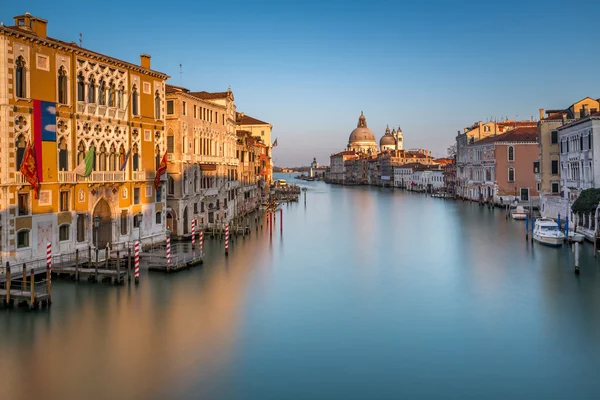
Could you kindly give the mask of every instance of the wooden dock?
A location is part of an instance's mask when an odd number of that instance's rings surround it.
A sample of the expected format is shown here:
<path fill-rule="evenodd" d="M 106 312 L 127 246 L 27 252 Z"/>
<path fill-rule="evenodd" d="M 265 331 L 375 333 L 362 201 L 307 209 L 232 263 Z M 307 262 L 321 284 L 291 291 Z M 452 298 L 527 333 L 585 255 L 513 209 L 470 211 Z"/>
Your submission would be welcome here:
<path fill-rule="evenodd" d="M 166 248 L 162 245 L 146 250 L 139 255 L 143 263 L 147 266 L 149 271 L 167 272 L 168 273 L 181 271 L 203 263 L 203 259 L 201 254 L 194 252 L 190 252 L 187 248 L 180 244 L 172 245 L 171 252 L 170 262 L 167 264 Z"/>
<path fill-rule="evenodd" d="M 32 268 L 28 277 L 25 273 L 25 279 L 12 279 L 10 268 L 7 267 L 5 279 L 0 285 L 0 297 L 5 308 L 11 308 L 16 304 L 19 306 L 28 306 L 31 311 L 40 307 L 44 308 L 51 305 L 51 284 L 50 271 L 46 270 L 46 279 L 35 282 L 35 273 Z"/>

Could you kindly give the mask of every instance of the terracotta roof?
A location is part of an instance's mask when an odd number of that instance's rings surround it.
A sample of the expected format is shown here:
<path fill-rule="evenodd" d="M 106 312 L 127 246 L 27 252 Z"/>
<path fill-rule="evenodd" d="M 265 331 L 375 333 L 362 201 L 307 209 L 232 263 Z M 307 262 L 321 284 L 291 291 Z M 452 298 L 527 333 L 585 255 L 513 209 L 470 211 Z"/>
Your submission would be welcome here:
<path fill-rule="evenodd" d="M 535 121 L 504 121 L 506 122 L 501 122 L 497 123 L 498 126 L 503 127 L 533 127 L 533 126 L 537 127 L 537 122 Z"/>
<path fill-rule="evenodd" d="M 419 163 L 413 162 L 415 163 L 409 163 L 397 165 L 398 168 L 413 168 L 411 169 L 423 167 L 426 165 L 424 164 Z"/>
<path fill-rule="evenodd" d="M 567 114 L 567 119 L 568 117 L 568 113 L 565 111 L 559 111 L 557 112 L 553 112 L 546 116 L 547 117 L 542 118 L 542 120 L 562 120 L 564 114 Z"/>
<path fill-rule="evenodd" d="M 154 74 L 163 78 L 164 80 L 170 78 L 167 74 L 154 70 L 141 67 L 140 65 L 135 64 L 84 48 L 79 46 L 74 42 L 67 42 L 46 36 L 47 37 L 42 37 L 35 34 L 34 32 L 22 29 L 16 26 L 0 26 L 0 32 L 4 30 L 9 33 L 11 32 L 31 38 L 35 41 L 47 42 L 50 44 L 56 44 L 76 51 L 80 51 L 102 59 L 107 59 L 107 61 L 113 61 L 129 68 Z"/>
<path fill-rule="evenodd" d="M 267 122 L 265 122 L 249 116 L 247 115 L 242 115 L 238 113 L 238 119 L 237 124 L 240 125 L 271 125 Z"/>
<path fill-rule="evenodd" d="M 538 142 L 538 135 L 537 126 L 529 126 L 527 127 L 519 127 L 499 135 L 486 137 L 474 143 L 473 145 L 483 144 L 497 142 Z"/>
<path fill-rule="evenodd" d="M 166 89 L 165 89 L 167 94 L 180 92 L 189 93 L 189 89 L 173 85 L 167 84 L 166 85 Z"/>
<path fill-rule="evenodd" d="M 191 95 L 200 99 L 206 100 L 210 100 L 226 98 L 228 97 L 228 92 L 211 92 L 201 91 L 199 92 L 194 92 L 188 93 Z"/>

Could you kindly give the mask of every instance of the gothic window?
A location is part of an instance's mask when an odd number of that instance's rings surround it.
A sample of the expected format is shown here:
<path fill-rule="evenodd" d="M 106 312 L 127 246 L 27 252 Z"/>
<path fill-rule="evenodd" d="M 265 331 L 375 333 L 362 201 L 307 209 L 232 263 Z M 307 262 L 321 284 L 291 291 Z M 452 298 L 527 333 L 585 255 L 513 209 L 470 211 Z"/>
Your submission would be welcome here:
<path fill-rule="evenodd" d="M 98 89 L 98 104 L 101 105 L 105 105 L 105 99 L 106 85 L 103 79 L 101 78 L 99 82 Z"/>
<path fill-rule="evenodd" d="M 88 103 L 95 103 L 96 101 L 95 84 L 95 80 L 93 76 L 90 76 L 88 83 Z"/>
<path fill-rule="evenodd" d="M 15 93 L 16 97 L 24 98 L 28 96 L 26 96 L 26 70 L 25 61 L 23 57 L 19 56 L 16 61 L 15 68 Z"/>
<path fill-rule="evenodd" d="M 115 84 L 111 82 L 110 85 L 108 95 L 108 106 L 110 107 L 114 107 L 115 105 Z"/>
<path fill-rule="evenodd" d="M 138 114 L 139 116 L 139 106 L 138 102 L 139 102 L 138 96 L 137 87 L 136 85 L 133 85 L 132 90 L 132 114 L 137 116 Z"/>
<path fill-rule="evenodd" d="M 160 149 L 158 145 L 155 148 L 155 167 L 157 171 L 159 167 L 161 162 L 160 151 Z"/>
<path fill-rule="evenodd" d="M 132 158 L 133 165 L 133 169 L 134 171 L 138 171 L 139 169 L 139 157 L 137 144 L 135 145 L 134 145 L 132 153 L 133 153 Z"/>
<path fill-rule="evenodd" d="M 85 101 L 85 80 L 83 75 L 81 72 L 78 74 L 77 81 L 77 100 L 81 102 Z"/>
<path fill-rule="evenodd" d="M 58 74 L 58 102 L 62 104 L 67 104 L 68 100 L 67 91 L 67 77 L 65 69 L 61 66 L 59 69 Z"/>
<path fill-rule="evenodd" d="M 123 164 L 124 164 L 126 155 L 125 152 L 124 146 L 122 145 L 121 144 L 119 151 L 119 170 Z"/>
<path fill-rule="evenodd" d="M 67 143 L 65 139 L 64 138 L 59 141 L 58 145 L 59 159 L 59 171 L 66 171 L 68 168 L 68 160 Z"/>
<path fill-rule="evenodd" d="M 167 180 L 168 195 L 174 195 L 175 191 L 175 183 L 173 178 L 171 177 L 173 176 L 168 175 Z"/>
<path fill-rule="evenodd" d="M 513 146 L 509 146 L 508 149 L 508 161 L 514 161 L 514 148 Z"/>
<path fill-rule="evenodd" d="M 25 153 L 26 143 L 25 137 L 23 135 L 19 135 L 16 140 L 15 146 L 16 148 L 16 162 L 15 166 L 17 171 L 20 169 L 24 156 Z"/>
<path fill-rule="evenodd" d="M 160 109 L 161 103 L 160 95 L 158 91 L 158 89 L 155 94 L 155 119 L 160 119 L 161 117 Z"/>
<path fill-rule="evenodd" d="M 117 108 L 123 108 L 123 99 L 124 89 L 123 85 L 120 85 L 117 94 Z"/>
<path fill-rule="evenodd" d="M 194 172 L 194 192 L 197 193 L 198 191 L 198 186 L 199 182 L 198 173 L 196 169 Z"/>
<path fill-rule="evenodd" d="M 116 149 L 114 145 L 111 145 L 109 157 L 109 170 L 112 171 L 116 171 L 118 170 L 117 163 L 117 156 Z"/>
<path fill-rule="evenodd" d="M 167 138 L 167 152 L 169 153 L 173 153 L 174 151 L 174 137 L 171 131 L 168 135 Z"/>
<path fill-rule="evenodd" d="M 80 164 L 84 159 L 86 154 L 85 153 L 85 146 L 83 142 L 84 141 L 80 141 L 78 146 L 77 149 L 77 163 Z"/>
<path fill-rule="evenodd" d="M 107 150 L 105 144 L 103 143 L 100 148 L 100 150 L 98 156 L 98 170 L 101 171 L 106 171 L 107 169 L 107 153 L 106 155 Z"/>

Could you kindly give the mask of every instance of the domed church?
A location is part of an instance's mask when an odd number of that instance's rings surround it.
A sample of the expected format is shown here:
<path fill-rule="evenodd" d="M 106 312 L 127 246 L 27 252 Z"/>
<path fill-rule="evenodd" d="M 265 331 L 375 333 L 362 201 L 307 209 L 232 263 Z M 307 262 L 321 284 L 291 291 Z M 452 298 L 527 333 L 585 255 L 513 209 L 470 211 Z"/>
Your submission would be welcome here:
<path fill-rule="evenodd" d="M 375 136 L 371 130 L 367 126 L 366 119 L 362 111 L 358 121 L 357 128 L 352 131 L 349 138 L 348 146 L 348 150 L 354 151 L 358 153 L 377 153 L 377 144 Z"/>
<path fill-rule="evenodd" d="M 395 130 L 393 134 L 390 131 L 389 126 L 387 126 L 386 129 L 384 136 L 381 137 L 380 142 L 380 151 L 393 150 L 395 150 L 397 142 L 395 136 Z"/>

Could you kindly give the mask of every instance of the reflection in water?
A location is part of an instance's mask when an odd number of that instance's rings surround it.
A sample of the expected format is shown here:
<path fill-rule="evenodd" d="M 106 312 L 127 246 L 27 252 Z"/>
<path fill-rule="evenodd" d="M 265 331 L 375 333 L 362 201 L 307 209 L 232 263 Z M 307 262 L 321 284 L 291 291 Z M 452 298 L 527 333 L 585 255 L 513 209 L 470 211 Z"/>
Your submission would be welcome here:
<path fill-rule="evenodd" d="M 226 259 L 222 241 L 207 238 L 205 266 L 171 275 L 143 272 L 141 285 L 124 287 L 55 281 L 54 304 L 49 312 L 32 313 L 21 310 L 0 310 L 0 388 L 3 398 L 263 398 L 414 398 L 433 397 L 480 398 L 593 398 L 600 389 L 595 373 L 600 365 L 600 278 L 590 244 L 583 246 L 581 277 L 572 274 L 572 254 L 568 248 L 550 249 L 524 241 L 524 224 L 505 219 L 501 211 L 482 208 L 476 204 L 433 199 L 422 195 L 377 188 L 327 186 L 319 182 L 307 182 L 307 202 L 283 206 L 284 232 L 280 235 L 278 214 L 271 240 L 267 224 L 247 238 L 234 240 Z"/>

